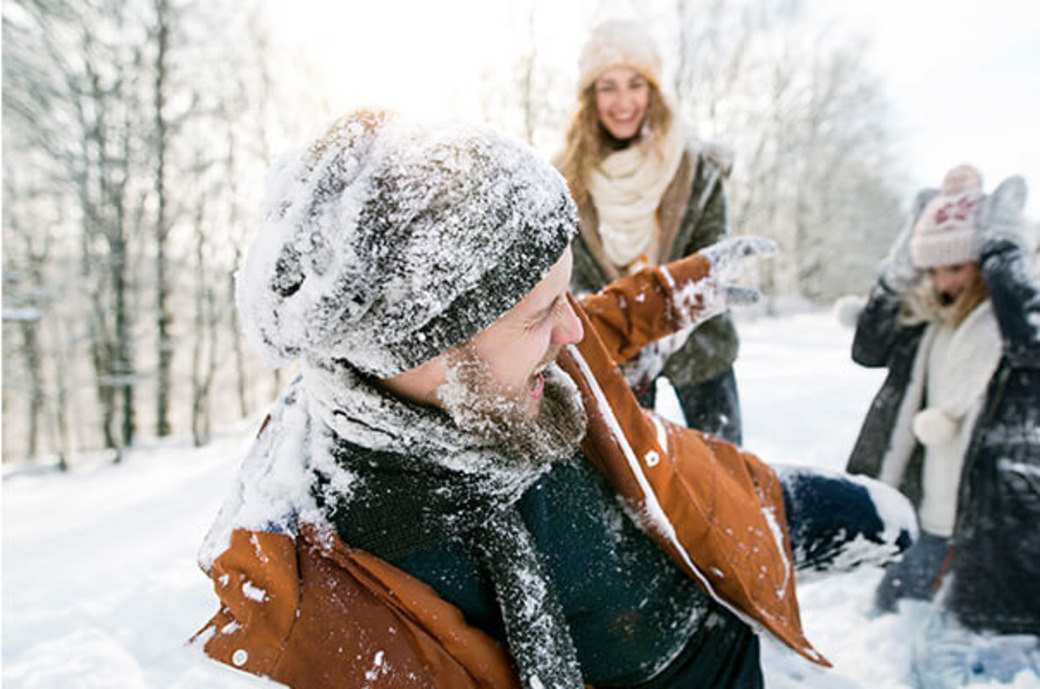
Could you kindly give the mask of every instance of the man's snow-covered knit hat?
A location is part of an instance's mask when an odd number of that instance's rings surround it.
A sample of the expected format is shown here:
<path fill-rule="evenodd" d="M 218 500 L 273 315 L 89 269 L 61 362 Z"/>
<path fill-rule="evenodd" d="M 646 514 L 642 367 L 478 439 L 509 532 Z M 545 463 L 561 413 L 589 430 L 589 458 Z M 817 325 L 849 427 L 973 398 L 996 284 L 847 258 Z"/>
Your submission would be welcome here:
<path fill-rule="evenodd" d="M 248 339 L 274 367 L 302 357 L 310 361 L 344 360 L 364 374 L 385 378 L 415 367 L 486 328 L 522 299 L 542 279 L 566 249 L 576 229 L 576 210 L 561 176 L 527 146 L 483 127 L 454 125 L 422 126 L 381 111 L 361 110 L 342 118 L 306 149 L 284 156 L 268 174 L 269 211 L 237 277 L 236 299 Z"/>
<path fill-rule="evenodd" d="M 642 74 L 656 86 L 660 86 L 662 63 L 660 54 L 654 41 L 647 30 L 640 24 L 627 21 L 613 20 L 602 23 L 593 30 L 583 49 L 579 59 L 579 93 L 583 92 L 596 78 L 606 70 L 613 67 L 622 66 L 634 69 Z"/>
<path fill-rule="evenodd" d="M 950 170 L 946 175 L 939 193 L 925 206 L 914 229 L 910 244 L 911 259 L 916 267 L 922 269 L 946 266 L 978 260 L 978 214 L 982 200 L 982 179 L 978 171 L 970 165 L 960 165 Z"/>

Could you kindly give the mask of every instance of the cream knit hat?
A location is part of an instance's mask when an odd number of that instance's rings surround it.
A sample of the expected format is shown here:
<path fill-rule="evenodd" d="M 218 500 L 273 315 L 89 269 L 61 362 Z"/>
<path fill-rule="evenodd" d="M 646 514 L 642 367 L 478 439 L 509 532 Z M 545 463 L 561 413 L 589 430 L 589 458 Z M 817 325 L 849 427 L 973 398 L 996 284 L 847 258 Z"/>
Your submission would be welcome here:
<path fill-rule="evenodd" d="M 916 267 L 922 269 L 946 266 L 978 260 L 978 212 L 982 198 L 982 182 L 980 172 L 970 165 L 960 165 L 950 170 L 945 177 L 940 192 L 925 206 L 914 229 L 910 244 L 911 259 Z"/>
<path fill-rule="evenodd" d="M 624 66 L 637 70 L 653 83 L 656 87 L 660 87 L 661 67 L 661 57 L 656 45 L 649 33 L 642 25 L 629 21 L 611 20 L 601 24 L 593 30 L 582 51 L 579 61 L 579 93 L 583 92 L 603 71 L 616 66 Z"/>

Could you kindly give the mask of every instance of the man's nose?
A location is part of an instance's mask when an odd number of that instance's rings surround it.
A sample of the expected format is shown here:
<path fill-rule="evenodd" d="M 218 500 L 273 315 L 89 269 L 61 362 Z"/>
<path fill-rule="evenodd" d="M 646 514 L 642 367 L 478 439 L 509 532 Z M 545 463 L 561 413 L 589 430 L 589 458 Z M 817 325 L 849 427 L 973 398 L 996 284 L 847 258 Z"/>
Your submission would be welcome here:
<path fill-rule="evenodd" d="M 577 344 L 583 339 L 583 327 L 581 322 L 574 310 L 570 302 L 566 301 L 558 316 L 552 332 L 551 342 L 558 345 Z"/>

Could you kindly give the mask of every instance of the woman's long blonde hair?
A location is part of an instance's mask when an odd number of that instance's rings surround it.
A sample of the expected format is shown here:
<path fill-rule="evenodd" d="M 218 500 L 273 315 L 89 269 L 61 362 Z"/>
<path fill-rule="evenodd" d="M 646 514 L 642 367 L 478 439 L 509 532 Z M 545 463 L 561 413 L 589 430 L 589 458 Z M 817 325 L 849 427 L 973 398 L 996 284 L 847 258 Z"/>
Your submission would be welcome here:
<path fill-rule="evenodd" d="M 585 183 L 586 173 L 599 163 L 604 157 L 617 148 L 618 143 L 600 123 L 596 102 L 596 84 L 595 79 L 580 95 L 577 106 L 569 121 L 565 142 L 565 147 L 560 164 L 560 171 L 567 183 L 574 199 L 580 205 L 589 201 L 589 194 Z M 636 139 L 640 137 L 643 131 L 666 132 L 671 125 L 674 115 L 654 82 L 647 80 L 650 91 L 644 122 Z"/>
<path fill-rule="evenodd" d="M 977 270 L 972 280 L 966 288 L 960 293 L 955 301 L 945 310 L 944 318 L 952 327 L 957 327 L 981 304 L 989 298 L 988 290 L 980 272 Z"/>

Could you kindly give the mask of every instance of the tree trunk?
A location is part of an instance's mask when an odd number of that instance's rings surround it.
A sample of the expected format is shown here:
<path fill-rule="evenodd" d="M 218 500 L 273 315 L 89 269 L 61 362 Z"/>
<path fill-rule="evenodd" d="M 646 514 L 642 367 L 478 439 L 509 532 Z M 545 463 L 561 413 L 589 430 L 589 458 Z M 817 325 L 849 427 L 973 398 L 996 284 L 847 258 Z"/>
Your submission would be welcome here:
<path fill-rule="evenodd" d="M 157 352 L 156 433 L 159 437 L 168 436 L 171 431 L 169 416 L 173 344 L 171 338 L 172 315 L 169 309 L 166 244 L 168 230 L 166 180 L 166 158 L 168 143 L 168 129 L 164 111 L 166 94 L 167 58 L 169 35 L 168 16 L 169 12 L 167 0 L 155 0 L 156 28 L 156 50 L 154 86 L 155 133 L 156 153 L 155 191 L 157 203 L 157 213 L 155 234 L 156 250 L 156 302 Z"/>
<path fill-rule="evenodd" d="M 208 329 L 213 326 L 206 314 L 208 304 L 206 280 L 204 219 L 205 215 L 205 202 L 202 198 L 197 204 L 194 226 L 195 252 L 194 289 L 194 319 L 192 355 L 192 403 L 191 424 L 194 447 L 200 447 L 208 441 L 208 401 L 210 380 L 212 375 L 212 365 L 203 371 L 203 360 L 205 353 L 204 339 Z"/>
<path fill-rule="evenodd" d="M 27 414 L 27 455 L 30 459 L 39 455 L 39 436 L 40 418 L 43 407 L 44 396 L 41 369 L 41 357 L 38 333 L 38 321 L 26 321 L 21 324 L 23 347 L 23 352 L 29 383 Z"/>

